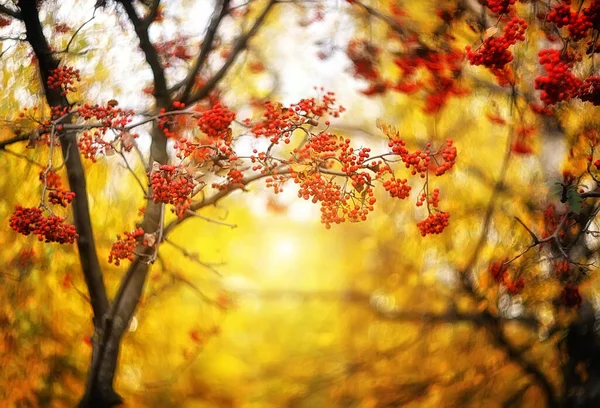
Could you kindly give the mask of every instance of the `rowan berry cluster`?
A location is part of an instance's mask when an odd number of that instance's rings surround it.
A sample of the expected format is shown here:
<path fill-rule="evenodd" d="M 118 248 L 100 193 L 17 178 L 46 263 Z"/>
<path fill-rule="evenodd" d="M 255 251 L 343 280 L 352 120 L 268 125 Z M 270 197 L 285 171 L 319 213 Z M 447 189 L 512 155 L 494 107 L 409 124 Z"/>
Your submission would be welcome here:
<path fill-rule="evenodd" d="M 422 206 L 426 200 L 427 204 L 432 206 L 436 209 L 439 205 L 439 189 L 435 188 L 431 194 L 426 194 L 428 193 L 424 190 L 417 201 L 416 206 Z"/>
<path fill-rule="evenodd" d="M 462 70 L 461 64 L 463 57 L 459 50 L 441 51 L 418 48 L 414 52 L 405 54 L 394 59 L 394 63 L 402 71 L 398 81 L 392 88 L 397 91 L 408 94 L 412 94 L 423 89 L 426 94 L 425 105 L 423 109 L 425 113 L 432 114 L 439 112 L 446 104 L 450 96 L 460 96 L 466 94 L 469 90 L 459 87 L 456 79 L 460 77 Z M 426 71 L 420 74 L 422 70 Z"/>
<path fill-rule="evenodd" d="M 554 6 L 546 15 L 546 21 L 554 24 L 557 28 L 568 27 L 569 35 L 570 39 L 574 41 L 578 41 L 588 36 L 590 29 L 594 28 L 593 20 L 598 12 L 600 7 L 600 2 L 596 2 L 589 7 L 581 10 L 581 12 L 577 12 L 572 9 L 569 2 L 564 2 L 567 4 L 559 4 Z"/>
<path fill-rule="evenodd" d="M 155 203 L 161 203 L 170 204 L 175 207 L 171 210 L 181 217 L 187 210 L 191 202 L 191 195 L 195 186 L 194 178 L 186 171 L 182 167 L 170 165 L 160 165 L 153 169 L 150 176 L 150 180 L 152 191 L 152 198 Z"/>
<path fill-rule="evenodd" d="M 446 212 L 437 212 L 435 213 L 430 213 L 427 218 L 418 222 L 417 226 L 422 236 L 425 236 L 429 234 L 438 234 L 442 233 L 445 228 L 449 225 L 449 220 L 450 214 Z"/>
<path fill-rule="evenodd" d="M 77 90 L 73 85 L 75 81 L 80 81 L 80 71 L 71 67 L 59 67 L 52 71 L 50 75 L 47 80 L 47 84 L 50 89 L 62 90 L 61 95 L 65 95 L 69 92 L 74 92 Z"/>
<path fill-rule="evenodd" d="M 540 98 L 545 104 L 550 105 L 573 98 L 578 95 L 581 84 L 581 80 L 576 77 L 571 71 L 574 61 L 574 57 L 570 57 L 561 51 L 549 49 L 544 49 L 539 52 L 539 61 L 544 67 L 546 74 L 535 79 L 535 89 L 541 90 Z"/>
<path fill-rule="evenodd" d="M 49 191 L 48 195 L 48 199 L 50 203 L 54 204 L 58 204 L 63 207 L 67 207 L 73 200 L 76 196 L 74 192 L 68 191 L 61 189 L 54 189 Z"/>
<path fill-rule="evenodd" d="M 343 106 L 335 107 L 335 98 L 332 92 L 327 92 L 319 102 L 313 98 L 302 100 L 296 104 L 292 104 L 289 108 L 285 107 L 280 104 L 267 101 L 264 106 L 263 120 L 252 125 L 251 121 L 247 119 L 243 122 L 247 125 L 251 125 L 251 132 L 257 137 L 266 137 L 274 144 L 278 144 L 282 141 L 289 145 L 293 131 L 306 124 L 316 125 L 318 122 L 318 118 L 326 114 L 336 117 L 346 109 Z"/>
<path fill-rule="evenodd" d="M 452 168 L 455 164 L 457 156 L 457 149 L 453 145 L 453 140 L 449 138 L 446 141 L 445 145 L 440 149 L 436 155 L 439 155 L 443 161 L 436 161 L 437 167 L 435 170 L 435 175 L 440 176 L 444 174 Z"/>
<path fill-rule="evenodd" d="M 62 182 L 59 175 L 52 171 L 42 171 L 39 177 L 41 182 L 49 189 L 48 198 L 50 203 L 54 204 L 58 204 L 65 207 L 72 202 L 75 197 L 75 193 L 70 191 L 65 190 L 61 188 Z"/>
<path fill-rule="evenodd" d="M 98 153 L 105 153 L 113 149 L 110 143 L 104 140 L 103 137 L 104 133 L 99 130 L 92 131 L 85 131 L 79 136 L 77 144 L 79 148 L 80 152 L 84 158 L 91 160 L 92 162 L 96 162 L 97 160 Z"/>
<path fill-rule="evenodd" d="M 407 184 L 407 179 L 401 179 L 394 176 L 392 171 L 389 166 L 384 166 L 377 174 L 377 179 L 382 179 L 386 173 L 390 173 L 392 177 L 382 182 L 382 184 L 384 189 L 389 193 L 391 197 L 396 198 L 403 199 L 407 198 L 410 194 L 411 186 Z"/>
<path fill-rule="evenodd" d="M 498 261 L 490 263 L 488 267 L 488 271 L 495 282 L 503 285 L 506 289 L 511 295 L 515 295 L 519 293 L 523 290 L 525 286 L 523 277 L 521 277 L 515 280 L 510 277 L 508 272 L 509 267 L 506 257 L 505 259 Z"/>
<path fill-rule="evenodd" d="M 62 181 L 60 177 L 56 172 L 52 171 L 50 171 L 42 170 L 39 175 L 39 180 L 49 188 L 61 188 L 62 184 Z"/>
<path fill-rule="evenodd" d="M 123 127 L 130 123 L 135 112 L 132 110 L 124 110 L 116 106 L 113 101 L 113 104 L 107 104 L 107 106 L 84 104 L 78 107 L 77 112 L 79 116 L 85 120 L 95 119 L 103 123 L 101 129 L 104 133 L 108 128 L 118 128 Z"/>
<path fill-rule="evenodd" d="M 504 71 L 506 65 L 513 60 L 513 55 L 508 49 L 519 41 L 525 41 L 525 32 L 527 28 L 527 23 L 524 19 L 514 16 L 506 24 L 503 30 L 503 35 L 496 37 L 492 36 L 485 39 L 481 45 L 477 50 L 472 50 L 471 46 L 466 46 L 466 56 L 470 63 L 477 66 L 482 65 L 490 69 L 493 73 L 497 74 Z"/>
<path fill-rule="evenodd" d="M 598 107 L 600 104 L 600 76 L 590 76 L 584 80 L 580 88 L 578 96 L 582 101 L 586 102 L 590 102 Z"/>
<path fill-rule="evenodd" d="M 388 142 L 388 146 L 394 154 L 399 156 L 407 169 L 412 167 L 411 174 L 416 176 L 418 173 L 421 178 L 425 178 L 431 159 L 431 151 L 429 150 L 430 144 L 428 144 L 427 148 L 423 153 L 419 150 L 411 153 L 405 148 L 406 144 L 405 140 L 399 139 L 393 139 Z"/>
<path fill-rule="evenodd" d="M 313 203 L 321 202 L 321 222 L 329 229 L 332 224 L 340 224 L 348 220 L 352 222 L 362 221 L 366 220 L 368 212 L 373 210 L 373 205 L 376 201 L 372 189 L 368 188 L 365 193 L 368 199 L 356 197 L 352 194 L 344 192 L 341 186 L 323 177 L 320 173 L 316 173 L 314 176 L 303 179 L 296 177 L 293 182 L 300 184 L 297 196 L 306 200 L 312 199 Z"/>
<path fill-rule="evenodd" d="M 17 206 L 9 221 L 11 228 L 20 233 L 27 236 L 31 234 L 37 235 L 38 240 L 47 242 L 68 243 L 73 243 L 77 237 L 76 229 L 73 225 L 65 223 L 65 220 L 57 216 L 53 215 L 45 217 L 40 209 L 35 207 L 27 208 L 21 206 Z"/>
<path fill-rule="evenodd" d="M 219 103 L 208 110 L 204 111 L 198 122 L 199 129 L 210 138 L 215 139 L 226 140 L 231 137 L 230 129 L 231 123 L 235 120 L 236 114 L 223 105 Z"/>
<path fill-rule="evenodd" d="M 233 187 L 241 187 L 244 185 L 243 180 L 244 175 L 242 171 L 238 169 L 230 169 L 227 174 L 225 183 L 212 183 L 212 187 L 217 189 L 222 190 Z"/>
<path fill-rule="evenodd" d="M 134 252 L 136 247 L 141 241 L 140 237 L 144 237 L 144 230 L 140 227 L 133 231 L 129 232 L 124 232 L 124 236 L 117 234 L 117 241 L 112 245 L 108 260 L 109 263 L 113 263 L 117 266 L 120 266 L 120 261 L 126 259 L 130 261 L 134 260 Z"/>
<path fill-rule="evenodd" d="M 495 14 L 508 14 L 512 13 L 516 0 L 487 0 L 486 5 L 491 12 Z"/>

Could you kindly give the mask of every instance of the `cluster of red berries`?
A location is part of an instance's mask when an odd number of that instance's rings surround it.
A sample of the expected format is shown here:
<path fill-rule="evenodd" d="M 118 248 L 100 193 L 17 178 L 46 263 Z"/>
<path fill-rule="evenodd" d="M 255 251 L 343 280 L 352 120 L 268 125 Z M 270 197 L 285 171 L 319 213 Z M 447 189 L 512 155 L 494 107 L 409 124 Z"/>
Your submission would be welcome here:
<path fill-rule="evenodd" d="M 61 189 L 55 189 L 49 191 L 48 195 L 48 199 L 50 203 L 54 204 L 58 204 L 62 206 L 62 207 L 66 207 L 72 202 L 76 195 L 74 192 L 68 191 Z"/>
<path fill-rule="evenodd" d="M 94 130 L 93 132 L 87 131 L 83 132 L 79 137 L 77 142 L 80 152 L 84 158 L 91 160 L 92 162 L 96 162 L 98 153 L 105 153 L 113 149 L 110 143 L 104 140 L 103 137 L 104 133 L 99 130 Z"/>
<path fill-rule="evenodd" d="M 51 171 L 42 170 L 39 175 L 39 180 L 49 188 L 61 188 L 62 186 L 62 181 L 60 175 L 59 176 L 56 172 L 49 170 Z"/>
<path fill-rule="evenodd" d="M 324 116 L 325 114 L 329 114 L 335 117 L 339 117 L 340 113 L 344 113 L 345 109 L 342 105 L 335 108 L 336 100 L 334 93 L 329 91 L 324 94 L 323 95 L 320 101 L 318 101 L 314 98 L 306 98 L 301 100 L 297 103 L 291 105 L 291 109 L 293 109 L 297 115 L 308 118 L 312 118 Z M 325 90 L 322 87 L 321 91 Z"/>
<path fill-rule="evenodd" d="M 199 129 L 210 138 L 217 139 L 226 140 L 230 138 L 231 131 L 230 129 L 231 123 L 235 120 L 236 114 L 228 109 L 227 107 L 219 103 L 212 107 L 211 109 L 204 111 L 198 122 Z"/>
<path fill-rule="evenodd" d="M 600 76 L 590 76 L 584 80 L 580 88 L 578 96 L 582 101 L 586 102 L 590 102 L 598 107 L 600 104 Z"/>
<path fill-rule="evenodd" d="M 191 200 L 191 195 L 194 189 L 195 185 L 193 178 L 189 173 L 179 166 L 167 165 L 161 165 L 157 168 L 152 170 L 150 178 L 152 193 L 152 197 L 155 203 L 162 203 L 174 205 L 173 211 L 180 217 L 184 214 L 189 207 Z"/>
<path fill-rule="evenodd" d="M 439 189 L 435 188 L 432 193 L 428 195 L 427 192 L 423 191 L 423 192 L 417 201 L 416 206 L 421 206 L 424 204 L 425 200 L 427 200 L 427 204 L 432 206 L 436 209 L 439 205 Z"/>
<path fill-rule="evenodd" d="M 62 182 L 59 175 L 53 171 L 41 171 L 39 177 L 40 181 L 50 190 L 48 196 L 49 202 L 53 204 L 58 204 L 65 207 L 72 202 L 75 197 L 75 193 L 70 191 L 65 190 L 61 188 Z"/>
<path fill-rule="evenodd" d="M 299 149 L 294 149 L 294 154 L 300 159 L 315 159 L 323 161 L 336 156 L 339 149 L 342 144 L 346 145 L 350 143 L 350 139 L 342 139 L 332 133 L 322 132 L 312 136 L 304 146 Z"/>
<path fill-rule="evenodd" d="M 77 112 L 80 117 L 86 120 L 95 119 L 102 122 L 102 129 L 104 133 L 109 128 L 116 128 L 123 127 L 130 123 L 135 112 L 132 110 L 124 110 L 117 107 L 117 101 L 112 100 L 105 106 L 84 104 L 77 108 Z"/>
<path fill-rule="evenodd" d="M 462 71 L 461 63 L 463 58 L 462 53 L 458 50 L 443 51 L 425 50 L 418 47 L 415 52 L 405 54 L 394 59 L 394 63 L 400 68 L 401 74 L 393 89 L 410 95 L 423 89 L 426 93 L 425 105 L 423 109 L 425 113 L 434 114 L 440 111 L 444 107 L 451 96 L 459 96 L 467 94 L 468 90 L 460 87 L 457 81 Z M 417 79 L 417 73 L 423 69 L 425 73 L 418 76 L 422 79 Z"/>
<path fill-rule="evenodd" d="M 513 11 L 513 7 L 517 0 L 487 0 L 486 5 L 491 12 L 495 14 L 509 14 Z"/>
<path fill-rule="evenodd" d="M 578 41 L 588 36 L 590 29 L 594 28 L 594 19 L 600 10 L 600 2 L 596 2 L 589 7 L 581 10 L 581 12 L 577 12 L 571 9 L 570 2 L 563 2 L 566 4 L 559 4 L 553 7 L 546 15 L 546 21 L 554 24 L 557 28 L 568 27 L 569 35 L 570 39 L 574 41 Z"/>
<path fill-rule="evenodd" d="M 273 171 L 272 176 L 266 179 L 266 188 L 273 188 L 275 194 L 278 194 L 282 192 L 284 183 L 291 178 L 295 180 L 299 180 L 300 175 L 296 173 L 292 173 L 290 177 L 287 177 L 283 175 L 280 175 L 277 171 Z M 267 170 L 263 170 L 263 172 L 265 171 Z"/>
<path fill-rule="evenodd" d="M 65 95 L 69 92 L 74 92 L 77 90 L 73 85 L 75 81 L 80 81 L 80 71 L 71 67 L 59 67 L 52 71 L 50 75 L 47 80 L 47 84 L 50 89 L 58 89 L 62 90 L 61 95 Z"/>
<path fill-rule="evenodd" d="M 393 175 L 389 179 L 383 181 L 383 186 L 385 190 L 389 193 L 391 197 L 396 198 L 403 199 L 407 198 L 410 194 L 411 186 L 407 184 L 407 179 L 401 179 L 394 176 L 390 167 L 385 165 L 377 174 L 377 178 L 381 178 L 388 172 Z"/>
<path fill-rule="evenodd" d="M 430 213 L 427 218 L 418 222 L 417 225 L 422 236 L 425 236 L 429 234 L 438 234 L 442 233 L 445 228 L 449 225 L 449 220 L 450 214 L 446 212 L 437 212 L 435 213 Z"/>
<path fill-rule="evenodd" d="M 233 187 L 243 187 L 244 183 L 243 182 L 243 177 L 244 175 L 242 171 L 238 169 L 230 169 L 227 174 L 226 181 L 223 183 L 212 183 L 212 187 L 217 189 L 222 190 Z"/>
<path fill-rule="evenodd" d="M 453 139 L 447 139 L 445 145 L 437 152 L 431 152 L 431 143 L 427 143 L 426 150 L 422 152 L 418 150 L 412 153 L 406 149 L 406 142 L 399 138 L 393 138 L 388 144 L 394 154 L 398 155 L 404 163 L 406 168 L 412 168 L 411 173 L 413 176 L 418 174 L 421 178 L 425 178 L 427 172 L 431 166 L 435 166 L 435 172 L 436 176 L 441 176 L 451 169 L 455 163 L 457 155 L 457 150 L 453 145 Z M 437 164 L 432 163 L 432 158 L 439 155 L 442 160 L 437 161 Z"/>
<path fill-rule="evenodd" d="M 335 99 L 333 93 L 327 92 L 320 102 L 313 98 L 307 99 L 303 99 L 296 104 L 292 104 L 289 108 L 284 107 L 280 104 L 267 101 L 264 105 L 265 110 L 263 114 L 263 120 L 252 125 L 250 120 L 246 119 L 244 123 L 251 126 L 251 132 L 257 137 L 268 137 L 272 144 L 277 144 L 281 141 L 289 145 L 293 131 L 303 125 L 308 124 L 314 125 L 318 124 L 317 119 L 325 114 L 329 114 L 337 118 L 345 109 L 343 106 L 335 107 Z"/>
<path fill-rule="evenodd" d="M 108 260 L 109 264 L 114 262 L 115 266 L 120 266 L 120 260 L 126 259 L 133 262 L 135 248 L 141 241 L 140 237 L 144 237 L 144 230 L 140 227 L 131 232 L 124 232 L 124 236 L 117 234 L 117 241 L 112 245 Z"/>
<path fill-rule="evenodd" d="M 581 84 L 581 80 L 576 77 L 571 71 L 574 61 L 574 57 L 570 57 L 558 50 L 544 49 L 539 52 L 539 61 L 544 67 L 546 74 L 535 79 L 535 89 L 541 90 L 540 98 L 545 104 L 550 105 L 573 98 L 578 95 Z"/>
<path fill-rule="evenodd" d="M 466 56 L 470 63 L 477 66 L 481 65 L 487 67 L 495 73 L 504 70 L 505 66 L 513 60 L 513 54 L 507 49 L 519 41 L 525 41 L 525 32 L 527 28 L 527 22 L 523 19 L 515 16 L 510 19 L 505 26 L 503 31 L 503 35 L 496 37 L 492 36 L 485 39 L 480 47 L 476 50 L 472 50 L 471 46 L 466 46 Z"/>
<path fill-rule="evenodd" d="M 512 281 L 508 273 L 509 267 L 507 263 L 506 265 L 507 259 L 506 258 L 502 260 L 490 263 L 488 267 L 488 271 L 492 277 L 493 280 L 498 283 L 503 285 L 511 295 L 515 295 L 521 293 L 525 286 L 524 281 L 522 277 Z"/>
<path fill-rule="evenodd" d="M 321 221 L 328 230 L 332 224 L 340 224 L 348 220 L 354 222 L 366 220 L 368 212 L 373 210 L 373 205 L 376 200 L 373 196 L 373 191 L 369 188 L 366 194 L 369 198 L 356 198 L 342 190 L 342 187 L 323 177 L 320 173 L 316 173 L 313 177 L 308 177 L 304 179 L 298 177 L 294 179 L 295 183 L 300 184 L 298 193 L 298 197 L 303 198 L 307 200 L 311 199 L 313 203 L 321 202 Z"/>
<path fill-rule="evenodd" d="M 442 162 L 436 162 L 439 164 L 435 170 L 435 175 L 440 176 L 444 174 L 452 168 L 455 164 L 457 156 L 457 149 L 453 145 L 453 139 L 447 139 L 445 144 L 440 150 L 437 155 L 441 156 Z"/>
<path fill-rule="evenodd" d="M 468 94 L 470 92 L 465 88 L 461 88 L 458 83 L 454 78 L 446 77 L 437 78 L 437 79 L 429 88 L 429 90 L 425 100 L 425 104 L 422 111 L 427 114 L 436 114 L 444 107 L 451 96 L 460 96 Z"/>
<path fill-rule="evenodd" d="M 9 221 L 11 228 L 20 233 L 27 236 L 31 234 L 37 235 L 38 240 L 47 242 L 68 243 L 73 243 L 78 235 L 74 226 L 70 224 L 66 224 L 62 218 L 53 215 L 45 217 L 40 209 L 35 207 L 29 208 L 25 208 L 21 206 L 17 206 Z"/>

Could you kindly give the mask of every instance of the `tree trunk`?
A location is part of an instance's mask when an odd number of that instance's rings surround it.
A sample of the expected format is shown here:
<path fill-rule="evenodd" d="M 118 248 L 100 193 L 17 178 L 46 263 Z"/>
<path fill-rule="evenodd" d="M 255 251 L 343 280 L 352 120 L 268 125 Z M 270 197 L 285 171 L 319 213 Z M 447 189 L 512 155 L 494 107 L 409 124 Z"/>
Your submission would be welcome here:
<path fill-rule="evenodd" d="M 111 327 L 108 320 L 105 320 L 103 330 L 96 330 L 95 339 L 92 344 L 92 355 L 90 367 L 88 373 L 85 392 L 81 400 L 78 405 L 79 408 L 98 408 L 111 407 L 119 405 L 123 402 L 122 397 L 113 389 L 114 379 L 117 368 L 120 345 L 121 338 L 115 339 L 110 339 Z"/>
<path fill-rule="evenodd" d="M 563 368 L 564 390 L 564 407 L 575 408 L 595 408 L 600 407 L 600 336 L 597 329 L 599 322 L 595 316 L 593 307 L 588 301 L 582 305 L 578 319 L 570 327 L 567 335 L 560 345 L 564 360 Z"/>

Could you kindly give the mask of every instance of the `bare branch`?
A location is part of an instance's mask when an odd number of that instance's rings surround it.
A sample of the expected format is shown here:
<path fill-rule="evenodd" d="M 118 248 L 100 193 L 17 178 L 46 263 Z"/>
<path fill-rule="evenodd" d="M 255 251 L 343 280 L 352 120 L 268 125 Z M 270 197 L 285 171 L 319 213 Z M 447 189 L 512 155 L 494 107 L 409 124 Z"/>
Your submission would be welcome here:
<path fill-rule="evenodd" d="M 220 225 L 226 226 L 232 228 L 232 229 L 237 228 L 237 224 L 226 223 L 226 222 L 207 217 L 204 216 L 196 212 L 192 211 L 188 209 L 186 212 L 190 214 L 191 216 L 199 218 L 208 222 L 213 223 Z"/>
<path fill-rule="evenodd" d="M 144 23 L 148 26 L 155 20 L 158 14 L 159 9 L 160 5 L 160 0 L 153 0 L 152 4 L 150 6 L 150 10 L 148 14 L 144 19 Z"/>
<path fill-rule="evenodd" d="M 224 64 L 196 93 L 191 95 L 187 100 L 183 99 L 181 100 L 188 105 L 205 98 L 209 94 L 225 75 L 233 64 L 239 55 L 246 47 L 249 40 L 257 33 L 259 28 L 264 22 L 268 14 L 277 2 L 277 0 L 269 0 L 269 2 L 262 12 L 257 18 L 250 30 L 238 37 L 236 43 L 231 52 L 230 56 Z"/>
<path fill-rule="evenodd" d="M 213 44 L 215 39 L 216 33 L 222 20 L 228 13 L 230 0 L 218 0 L 212 15 L 211 20 L 201 46 L 200 53 L 188 75 L 184 83 L 185 87 L 180 99 L 185 100 L 188 98 L 194 86 L 195 80 L 197 75 L 206 61 L 210 52 L 213 48 Z"/>
<path fill-rule="evenodd" d="M 166 107 L 170 105 L 170 101 L 168 93 L 164 69 L 161 64 L 158 53 L 152 44 L 149 37 L 148 30 L 148 25 L 141 20 L 136 11 L 131 1 L 123 0 L 119 0 L 126 12 L 131 22 L 138 37 L 141 48 L 145 56 L 146 61 L 152 70 L 154 83 L 154 95 L 160 106 Z"/>
<path fill-rule="evenodd" d="M 164 241 L 183 254 L 182 255 L 196 263 L 208 269 L 217 275 L 221 277 L 221 273 L 212 265 L 200 260 L 198 254 L 190 252 L 185 248 L 165 238 Z"/>
<path fill-rule="evenodd" d="M 29 140 L 32 136 L 29 134 L 18 134 L 13 137 L 9 139 L 2 141 L 0 141 L 0 150 L 4 150 L 6 146 L 23 141 Z"/>
<path fill-rule="evenodd" d="M 21 20 L 23 19 L 20 12 L 9 8 L 7 6 L 1 5 L 0 6 L 0 14 L 4 14 L 14 18 L 17 19 Z"/>

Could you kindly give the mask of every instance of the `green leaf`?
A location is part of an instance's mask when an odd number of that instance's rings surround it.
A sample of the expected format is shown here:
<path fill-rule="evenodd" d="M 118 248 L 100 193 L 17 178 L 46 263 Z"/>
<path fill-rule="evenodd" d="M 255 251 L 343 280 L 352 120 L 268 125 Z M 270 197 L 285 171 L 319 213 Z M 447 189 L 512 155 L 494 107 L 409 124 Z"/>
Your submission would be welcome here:
<path fill-rule="evenodd" d="M 567 201 L 569 208 L 569 210 L 575 213 L 579 214 L 581 210 L 582 206 L 582 202 L 583 200 L 579 194 L 576 188 L 570 188 L 567 192 Z"/>

